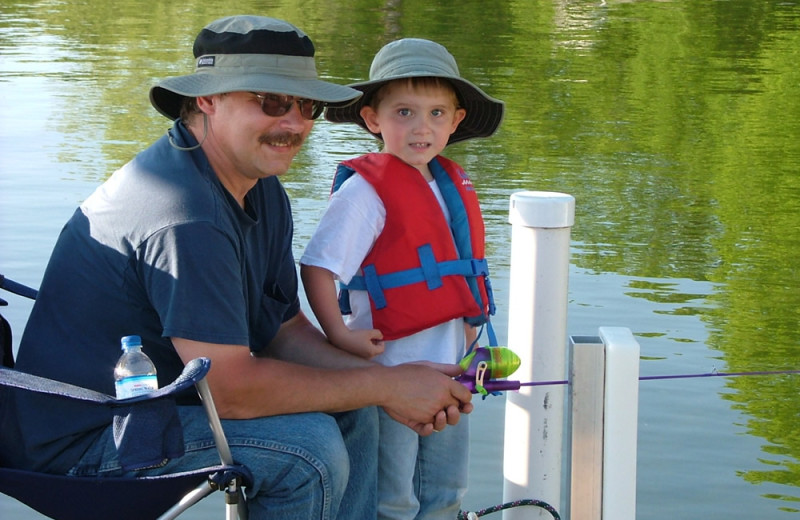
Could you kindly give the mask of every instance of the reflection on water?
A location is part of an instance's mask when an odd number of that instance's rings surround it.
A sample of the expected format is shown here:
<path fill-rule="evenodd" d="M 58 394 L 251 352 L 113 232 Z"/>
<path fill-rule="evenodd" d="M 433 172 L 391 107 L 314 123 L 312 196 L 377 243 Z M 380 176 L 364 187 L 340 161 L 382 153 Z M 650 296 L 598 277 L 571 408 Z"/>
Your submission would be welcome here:
<path fill-rule="evenodd" d="M 299 6 L 288 0 L 238 1 L 221 5 L 156 0 L 107 3 L 5 0 L 0 11 L 0 272 L 37 286 L 58 230 L 79 203 L 113 170 L 165 131 L 169 123 L 151 109 L 145 92 L 156 79 L 192 69 L 188 50 L 198 29 L 213 18 L 237 11 L 266 13 L 292 20 L 312 35 L 318 48 L 318 68 L 330 79 L 344 83 L 365 78 L 373 52 L 390 39 L 407 35 L 438 39 L 454 53 L 465 76 L 508 103 L 503 128 L 492 139 L 458 144 L 447 151 L 473 175 L 485 213 L 499 314 L 496 322 L 501 341 L 505 338 L 509 241 L 508 196 L 522 189 L 562 191 L 576 196 L 568 332 L 577 335 L 595 334 L 598 326 L 629 326 L 642 344 L 642 375 L 789 370 L 799 367 L 800 282 L 796 258 L 800 252 L 800 68 L 800 5 L 793 1 L 662 2 L 529 0 L 497 0 L 490 13 L 476 0 L 433 6 L 423 2 L 311 1 Z M 770 517 L 800 510 L 800 441 L 797 414 L 797 375 L 641 382 L 637 518 Z M 335 163 L 378 146 L 359 129 L 320 122 L 285 182 L 297 219 L 295 249 L 300 253 L 324 207 Z M 473 418 L 472 480 L 466 506 L 477 509 L 502 500 L 502 398 L 480 402 Z M 8 313 L 19 332 L 30 306 L 16 299 Z M 202 506 L 202 514 L 217 516 L 218 508 Z M 0 498 L 0 511 L 12 511 L 9 501 Z"/>

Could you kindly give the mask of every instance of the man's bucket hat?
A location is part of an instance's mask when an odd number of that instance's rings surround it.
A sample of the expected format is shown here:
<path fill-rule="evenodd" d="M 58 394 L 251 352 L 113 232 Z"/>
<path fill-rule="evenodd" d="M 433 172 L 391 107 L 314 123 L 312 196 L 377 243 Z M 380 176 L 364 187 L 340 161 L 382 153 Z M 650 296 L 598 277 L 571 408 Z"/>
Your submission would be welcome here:
<path fill-rule="evenodd" d="M 312 99 L 336 105 L 349 103 L 361 95 L 360 91 L 318 79 L 314 58 L 315 48 L 309 37 L 296 27 L 282 20 L 259 16 L 239 15 L 215 20 L 202 29 L 195 41 L 193 51 L 196 61 L 196 71 L 191 74 L 164 79 L 150 90 L 150 100 L 157 111 L 173 120 L 179 117 L 183 97 L 196 97 L 235 91 L 270 92 Z"/>
<path fill-rule="evenodd" d="M 486 137 L 492 135 L 500 125 L 504 112 L 504 103 L 487 95 L 479 87 L 460 77 L 456 61 L 444 46 L 429 40 L 413 38 L 405 38 L 388 43 L 375 55 L 369 73 L 369 81 L 347 85 L 365 94 L 354 103 L 346 106 L 328 107 L 325 112 L 325 119 L 337 123 L 356 123 L 368 130 L 360 114 L 361 109 L 370 102 L 375 92 L 385 84 L 393 80 L 416 77 L 436 77 L 448 79 L 457 92 L 462 108 L 466 109 L 466 117 L 450 137 L 448 144 L 476 137 Z"/>

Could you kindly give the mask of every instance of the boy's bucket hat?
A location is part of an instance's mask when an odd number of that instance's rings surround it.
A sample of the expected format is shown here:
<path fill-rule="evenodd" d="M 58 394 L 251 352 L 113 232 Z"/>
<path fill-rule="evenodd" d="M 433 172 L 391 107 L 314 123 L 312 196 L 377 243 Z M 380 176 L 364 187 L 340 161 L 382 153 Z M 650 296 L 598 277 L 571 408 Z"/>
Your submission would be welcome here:
<path fill-rule="evenodd" d="M 193 52 L 196 59 L 196 71 L 191 74 L 164 79 L 150 90 L 150 100 L 157 111 L 173 120 L 179 117 L 183 97 L 196 97 L 235 91 L 270 92 L 307 98 L 333 104 L 346 104 L 360 96 L 360 92 L 345 86 L 318 80 L 314 58 L 314 45 L 308 36 L 293 25 L 281 20 L 260 16 L 238 15 L 215 20 L 201 30 L 194 43 Z"/>
<path fill-rule="evenodd" d="M 370 70 L 369 81 L 347 85 L 364 93 L 356 102 L 346 106 L 328 107 L 325 112 L 325 118 L 331 122 L 342 123 L 356 123 L 368 130 L 360 114 L 362 107 L 369 104 L 374 93 L 386 83 L 397 79 L 417 77 L 438 77 L 448 79 L 457 92 L 462 108 L 466 109 L 466 117 L 450 137 L 448 144 L 476 137 L 487 137 L 494 133 L 502 120 L 504 111 L 504 103 L 487 95 L 479 87 L 460 77 L 456 61 L 444 46 L 429 40 L 414 38 L 405 38 L 388 43 L 375 55 Z"/>

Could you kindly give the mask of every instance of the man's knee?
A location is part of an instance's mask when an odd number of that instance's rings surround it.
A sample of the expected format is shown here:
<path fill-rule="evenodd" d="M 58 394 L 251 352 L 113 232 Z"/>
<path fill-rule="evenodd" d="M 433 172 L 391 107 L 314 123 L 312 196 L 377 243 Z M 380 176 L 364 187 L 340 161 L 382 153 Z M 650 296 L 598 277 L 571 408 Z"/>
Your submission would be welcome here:
<path fill-rule="evenodd" d="M 318 413 L 279 416 L 240 422 L 234 426 L 224 420 L 224 425 L 233 456 L 236 462 L 248 467 L 253 476 L 253 482 L 248 493 L 249 499 L 268 507 L 285 507 L 289 503 L 294 503 L 298 507 L 307 507 L 309 511 L 336 511 L 345 492 L 350 474 L 350 464 L 348 452 L 336 422 L 330 415 Z"/>

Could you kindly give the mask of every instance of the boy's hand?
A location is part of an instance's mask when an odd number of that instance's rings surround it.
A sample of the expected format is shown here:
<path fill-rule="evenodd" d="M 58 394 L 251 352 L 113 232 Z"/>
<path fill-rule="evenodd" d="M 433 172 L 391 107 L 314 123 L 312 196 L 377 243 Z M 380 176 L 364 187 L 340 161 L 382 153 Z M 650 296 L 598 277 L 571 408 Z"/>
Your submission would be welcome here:
<path fill-rule="evenodd" d="M 347 329 L 333 337 L 329 338 L 332 343 L 338 347 L 348 352 L 366 359 L 370 359 L 384 351 L 385 347 L 382 334 L 378 329 L 367 329 L 351 330 Z"/>

